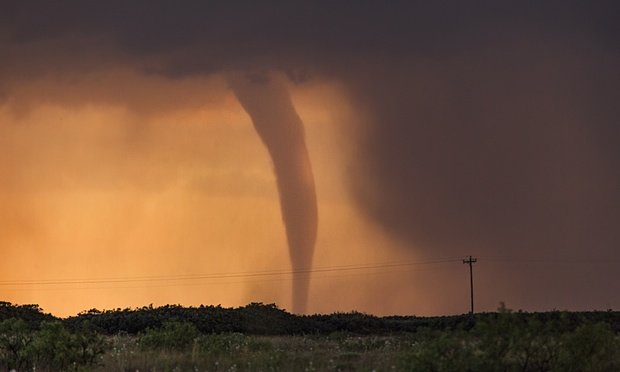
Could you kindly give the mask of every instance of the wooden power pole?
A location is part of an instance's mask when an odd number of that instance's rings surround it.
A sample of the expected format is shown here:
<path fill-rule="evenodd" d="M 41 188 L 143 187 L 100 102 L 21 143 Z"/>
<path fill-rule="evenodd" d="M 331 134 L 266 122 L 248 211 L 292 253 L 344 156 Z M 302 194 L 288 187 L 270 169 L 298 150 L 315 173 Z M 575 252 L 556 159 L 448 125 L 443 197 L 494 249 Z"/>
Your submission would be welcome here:
<path fill-rule="evenodd" d="M 470 289 L 471 307 L 471 311 L 470 313 L 473 317 L 474 311 L 474 297 L 473 276 L 473 264 L 477 262 L 477 258 L 473 258 L 470 254 L 469 258 L 463 259 L 463 263 L 469 265 L 470 279 Z"/>

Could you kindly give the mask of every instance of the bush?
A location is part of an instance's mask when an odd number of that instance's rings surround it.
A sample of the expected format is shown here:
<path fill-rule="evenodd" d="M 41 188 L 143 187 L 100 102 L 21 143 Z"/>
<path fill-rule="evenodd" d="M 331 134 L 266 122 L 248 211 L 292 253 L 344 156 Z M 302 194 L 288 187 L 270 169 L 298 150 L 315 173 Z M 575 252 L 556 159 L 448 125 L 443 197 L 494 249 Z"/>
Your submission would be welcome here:
<path fill-rule="evenodd" d="M 73 335 L 73 347 L 76 353 L 76 361 L 78 365 L 89 366 L 94 366 L 100 363 L 101 358 L 108 348 L 108 344 L 103 336 L 96 332 L 88 322 L 83 322 Z"/>
<path fill-rule="evenodd" d="M 468 334 L 462 330 L 448 331 L 437 331 L 424 329 L 419 331 L 418 340 L 413 344 L 409 353 L 405 353 L 402 362 L 401 369 L 409 371 L 476 371 L 477 370 L 478 359 L 472 346 L 468 339 Z"/>
<path fill-rule="evenodd" d="M 56 371 L 65 371 L 77 364 L 77 353 L 72 336 L 64 327 L 60 322 L 55 321 L 51 322 L 42 322 L 40 330 L 36 333 L 30 348 L 30 352 L 34 366 L 38 369 L 41 368 Z"/>
<path fill-rule="evenodd" d="M 29 348 L 33 338 L 32 332 L 23 320 L 12 318 L 0 322 L 0 365 L 2 369 L 9 370 L 16 370 L 29 369 L 31 365 L 29 355 Z"/>
<path fill-rule="evenodd" d="M 195 326 L 192 323 L 173 321 L 164 322 L 161 327 L 156 329 L 150 328 L 141 336 L 139 342 L 142 348 L 147 349 L 154 349 L 177 350 L 177 351 L 186 350 L 190 347 L 199 336 L 199 332 Z"/>
<path fill-rule="evenodd" d="M 564 336 L 563 344 L 558 365 L 558 370 L 570 372 L 575 371 L 616 371 L 620 370 L 620 343 L 607 323 L 595 323 L 581 325 L 573 332 Z"/>
<path fill-rule="evenodd" d="M 23 320 L 10 319 L 0 322 L 0 367 L 5 370 L 23 370 L 32 369 L 54 371 L 77 370 L 81 367 L 91 367 L 97 365 L 106 350 L 104 338 L 88 328 L 87 325 L 73 333 L 66 330 L 62 323 L 55 321 L 49 322 L 43 321 L 38 331 L 31 330 Z"/>
<path fill-rule="evenodd" d="M 543 321 L 534 316 L 519 312 L 515 313 L 501 306 L 497 314 L 479 320 L 470 331 L 461 330 L 445 331 L 429 330 L 417 333 L 417 339 L 403 359 L 403 369 L 419 371 L 573 371 L 603 371 L 620 370 L 620 343 L 609 325 L 605 323 L 585 323 L 575 329 L 571 327 L 570 319 L 564 316 L 554 319 Z"/>

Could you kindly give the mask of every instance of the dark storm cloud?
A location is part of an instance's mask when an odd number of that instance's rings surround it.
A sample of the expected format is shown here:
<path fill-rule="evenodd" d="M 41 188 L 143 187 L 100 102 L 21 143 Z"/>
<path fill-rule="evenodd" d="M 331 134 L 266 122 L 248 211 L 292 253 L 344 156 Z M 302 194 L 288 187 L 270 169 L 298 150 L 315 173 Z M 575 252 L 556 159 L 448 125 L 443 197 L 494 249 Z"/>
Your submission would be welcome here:
<path fill-rule="evenodd" d="M 343 83 L 360 114 L 359 155 L 351 167 L 351 189 L 366 214 L 429 256 L 475 254 L 533 257 L 561 254 L 577 257 L 618 257 L 620 210 L 620 123 L 620 72 L 620 5 L 614 1 L 554 1 L 312 2 L 180 2 L 156 1 L 130 2 L 19 2 L 4 2 L 0 18 L 4 54 L 0 73 L 5 80 L 27 80 L 34 76 L 104 69 L 113 64 L 126 65 L 146 73 L 177 77 L 214 73 L 225 70 L 280 69 L 294 77 L 319 76 Z"/>
<path fill-rule="evenodd" d="M 354 90 L 367 109 L 365 116 L 370 122 L 362 148 L 355 188 L 358 198 L 384 226 L 415 242 L 425 245 L 433 252 L 473 251 L 482 254 L 513 254 L 552 257 L 554 253 L 584 256 L 592 254 L 608 257 L 615 252 L 620 233 L 613 227 L 620 219 L 620 184 L 616 164 L 618 158 L 618 105 L 598 96 L 614 97 L 620 79 L 614 68 L 620 61 L 617 57 L 596 61 L 560 47 L 556 50 L 528 48 L 527 53 L 514 46 L 508 50 L 504 47 L 494 48 L 492 55 L 478 50 L 475 55 L 456 54 L 450 58 L 423 62 L 411 60 L 406 66 L 394 64 L 388 77 L 369 78 L 358 82 Z"/>
<path fill-rule="evenodd" d="M 177 3 L 166 1 L 105 2 L 63 1 L 50 3 L 45 1 L 9 2 L 4 5 L 2 23 L 11 42 L 28 43 L 59 38 L 68 41 L 86 37 L 113 43 L 126 53 L 136 56 L 162 56 L 169 63 L 168 68 L 177 73 L 201 72 L 260 61 L 284 67 L 293 67 L 297 64 L 316 66 L 332 64 L 337 60 L 380 55 L 402 57 L 414 53 L 447 53 L 481 43 L 501 43 L 507 31 L 517 33 L 536 33 L 537 40 L 560 34 L 578 38 L 587 38 L 593 43 L 615 48 L 619 29 L 614 16 L 618 7 L 612 2 L 569 4 L 560 1 L 530 2 L 483 1 L 469 2 L 392 2 L 388 4 L 371 1 L 345 2 L 308 2 L 292 1 L 274 2 L 188 1 Z M 88 52 L 88 47 L 82 46 L 82 50 L 63 51 L 74 58 Z M 92 50 L 100 46 L 95 43 Z"/>

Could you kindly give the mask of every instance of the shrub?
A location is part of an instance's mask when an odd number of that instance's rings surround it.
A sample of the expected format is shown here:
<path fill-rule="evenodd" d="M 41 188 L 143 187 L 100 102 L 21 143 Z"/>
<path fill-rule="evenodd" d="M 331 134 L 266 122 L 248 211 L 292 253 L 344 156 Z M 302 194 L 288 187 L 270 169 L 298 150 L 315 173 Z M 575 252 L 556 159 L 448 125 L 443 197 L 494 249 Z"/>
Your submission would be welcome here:
<path fill-rule="evenodd" d="M 21 365 L 23 369 L 30 368 L 47 371 L 56 371 L 77 370 L 81 367 L 92 367 L 99 363 L 101 356 L 106 352 L 106 345 L 102 336 L 89 329 L 87 325 L 73 333 L 69 332 L 60 321 L 41 322 L 40 331 L 28 334 L 29 341 L 23 351 L 23 361 Z M 19 330 L 13 329 L 14 337 L 19 335 Z"/>
<path fill-rule="evenodd" d="M 0 322 L 0 365 L 2 369 L 11 370 L 17 370 L 28 369 L 31 365 L 28 353 L 33 336 L 31 331 L 23 320 L 12 318 Z"/>
<path fill-rule="evenodd" d="M 402 370 L 413 371 L 476 371 L 477 358 L 471 344 L 468 339 L 468 334 L 462 330 L 446 331 L 420 330 L 419 341 L 413 344 L 410 352 L 404 354 L 401 367 Z"/>
<path fill-rule="evenodd" d="M 103 336 L 95 331 L 89 322 L 83 322 L 73 335 L 73 346 L 76 352 L 76 360 L 77 364 L 85 366 L 93 366 L 100 363 L 101 358 L 108 348 L 108 344 Z"/>
<path fill-rule="evenodd" d="M 161 327 L 156 329 L 150 328 L 141 336 L 139 342 L 142 348 L 147 349 L 155 349 L 178 350 L 176 351 L 187 350 L 194 342 L 199 335 L 199 331 L 192 323 L 173 321 L 168 322 L 164 322 Z"/>
<path fill-rule="evenodd" d="M 574 332 L 564 335 L 563 347 L 560 354 L 560 359 L 558 363 L 558 370 L 570 372 L 573 371 L 615 371 L 620 370 L 620 343 L 608 324 L 602 323 L 580 325 Z"/>
<path fill-rule="evenodd" d="M 70 366 L 77 364 L 77 353 L 74 347 L 72 335 L 68 332 L 60 322 L 55 321 L 51 322 L 43 322 L 39 331 L 35 333 L 35 337 L 30 345 L 30 353 L 34 365 L 37 369 L 41 368 L 49 370 L 58 371 L 68 370 Z"/>

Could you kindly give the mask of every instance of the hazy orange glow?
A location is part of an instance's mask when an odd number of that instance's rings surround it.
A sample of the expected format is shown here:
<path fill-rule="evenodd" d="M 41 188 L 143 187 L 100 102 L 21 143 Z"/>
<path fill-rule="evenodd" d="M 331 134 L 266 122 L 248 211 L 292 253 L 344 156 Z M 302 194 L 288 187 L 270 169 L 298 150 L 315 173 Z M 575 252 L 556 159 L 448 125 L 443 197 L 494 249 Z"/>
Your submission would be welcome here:
<path fill-rule="evenodd" d="M 122 73 L 108 80 L 97 77 L 57 86 L 55 82 L 38 82 L 20 88 L 15 98 L 25 105 L 6 105 L 0 113 L 0 145 L 5 155 L 0 160 L 0 241 L 4 254 L 0 265 L 1 281 L 123 278 L 289 270 L 289 262 L 274 177 L 268 155 L 243 110 L 220 79 L 171 81 Z M 354 129 L 354 115 L 338 85 L 319 81 L 293 88 L 293 97 L 300 115 L 305 121 L 309 150 L 315 170 L 320 214 L 319 234 L 314 263 L 316 267 L 414 260 L 412 253 L 398 250 L 398 244 L 361 218 L 346 190 L 347 163 L 352 151 L 347 133 Z M 176 303 L 187 305 L 212 304 L 239 306 L 255 300 L 290 307 L 290 275 L 263 277 L 51 285 L 2 285 L 2 299 L 17 303 L 36 303 L 56 315 L 70 315 L 89 308 L 109 308 Z M 431 280 L 429 275 L 405 273 L 402 269 L 315 273 L 311 283 L 310 312 L 328 312 L 353 309 L 375 313 L 432 313 L 434 308 L 411 297 L 412 280 Z M 94 101 L 86 104 L 77 99 L 86 90 L 94 90 Z M 441 301 L 434 301 L 431 306 L 444 306 Z M 54 97 L 47 103 L 43 96 Z"/>
<path fill-rule="evenodd" d="M 0 301 L 40 304 L 44 309 L 63 316 L 87 309 L 169 304 L 238 306 L 252 301 L 273 302 L 288 310 L 319 312 L 355 310 L 379 314 L 449 314 L 469 311 L 469 270 L 460 260 L 470 254 L 478 259 L 474 272 L 476 311 L 495 310 L 501 300 L 510 308 L 539 311 L 554 309 L 586 310 L 618 308 L 620 222 L 620 137 L 618 96 L 620 53 L 615 42 L 619 37 L 614 6 L 539 1 L 521 5 L 404 2 L 393 7 L 370 3 L 284 3 L 272 6 L 251 2 L 148 3 L 106 2 L 12 2 L 0 14 Z M 291 274 L 255 275 L 259 271 L 297 271 L 312 260 L 312 282 Z M 246 273 L 234 276 L 204 277 L 217 274 Z"/>

